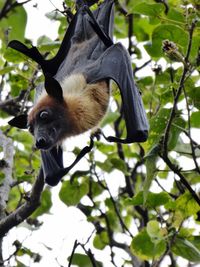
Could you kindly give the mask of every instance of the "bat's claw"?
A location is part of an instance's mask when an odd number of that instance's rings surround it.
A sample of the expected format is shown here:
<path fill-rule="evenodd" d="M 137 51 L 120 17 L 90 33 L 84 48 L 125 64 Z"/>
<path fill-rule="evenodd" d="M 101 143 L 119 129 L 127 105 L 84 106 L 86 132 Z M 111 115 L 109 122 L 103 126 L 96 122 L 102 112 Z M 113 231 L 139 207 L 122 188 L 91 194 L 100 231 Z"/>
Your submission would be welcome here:
<path fill-rule="evenodd" d="M 102 134 L 102 130 L 99 128 L 95 128 L 97 129 L 93 130 L 90 136 L 91 140 L 92 139 L 96 138 L 97 140 L 98 141 L 99 141 Z"/>

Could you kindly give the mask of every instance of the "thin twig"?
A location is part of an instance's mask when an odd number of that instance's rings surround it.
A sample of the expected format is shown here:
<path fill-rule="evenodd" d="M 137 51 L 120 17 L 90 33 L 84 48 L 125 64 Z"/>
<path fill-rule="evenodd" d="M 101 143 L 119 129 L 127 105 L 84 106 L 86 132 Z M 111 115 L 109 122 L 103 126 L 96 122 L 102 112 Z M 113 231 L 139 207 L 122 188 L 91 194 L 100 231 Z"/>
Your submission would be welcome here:
<path fill-rule="evenodd" d="M 149 60 L 144 63 L 139 67 L 136 67 L 133 72 L 135 76 L 135 74 L 136 72 L 142 69 L 151 63 L 152 60 L 151 59 Z"/>
<path fill-rule="evenodd" d="M 72 262 L 75 251 L 79 244 L 77 240 L 75 240 L 72 251 L 70 257 L 69 261 L 68 266 L 69 267 L 72 265 Z"/>
<path fill-rule="evenodd" d="M 123 231 L 125 232 L 126 230 L 133 239 L 133 236 L 131 232 L 130 232 L 128 228 L 125 224 L 122 218 L 117 206 L 113 197 L 110 191 L 110 190 L 107 185 L 105 181 L 105 185 L 101 182 L 98 176 L 98 175 L 94 169 L 94 172 L 99 184 L 103 189 L 107 190 L 110 196 L 111 201 L 113 205 L 115 212 L 119 220 L 120 224 L 122 228 L 122 232 Z"/>

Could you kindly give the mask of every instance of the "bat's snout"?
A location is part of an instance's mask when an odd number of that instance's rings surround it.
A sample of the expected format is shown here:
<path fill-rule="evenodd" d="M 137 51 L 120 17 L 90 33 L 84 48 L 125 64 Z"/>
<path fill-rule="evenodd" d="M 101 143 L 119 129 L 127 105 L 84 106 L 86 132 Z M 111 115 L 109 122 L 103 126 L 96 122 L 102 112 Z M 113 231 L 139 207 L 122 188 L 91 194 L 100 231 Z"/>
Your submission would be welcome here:
<path fill-rule="evenodd" d="M 36 141 L 36 147 L 39 149 L 47 149 L 51 146 L 50 145 L 46 138 L 44 137 L 39 137 Z"/>

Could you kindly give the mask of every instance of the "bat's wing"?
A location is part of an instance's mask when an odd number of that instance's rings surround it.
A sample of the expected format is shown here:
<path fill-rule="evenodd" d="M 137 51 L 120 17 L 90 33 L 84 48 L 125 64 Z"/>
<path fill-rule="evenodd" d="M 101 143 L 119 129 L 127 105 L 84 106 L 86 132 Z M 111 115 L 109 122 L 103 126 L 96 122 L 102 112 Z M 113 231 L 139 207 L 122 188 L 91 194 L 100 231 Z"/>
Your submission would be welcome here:
<path fill-rule="evenodd" d="M 71 38 L 70 45 L 67 56 L 66 55 L 55 76 L 54 77 L 60 82 L 64 78 L 69 75 L 73 73 L 77 73 L 83 70 L 85 66 L 89 65 L 100 57 L 107 47 L 113 44 L 112 39 L 113 30 L 114 12 L 113 1 L 106 0 L 92 13 L 86 5 L 85 5 L 80 8 L 75 17 L 76 18 L 73 37 Z M 95 27 L 93 21 L 94 19 L 96 22 Z M 67 32 L 70 31 L 71 23 Z M 97 36 L 96 31 L 99 31 Z M 102 36 L 100 39 L 98 35 Z M 91 15 L 93 19 L 91 21 Z M 64 45 L 65 38 L 63 42 Z"/>
<path fill-rule="evenodd" d="M 11 41 L 8 46 L 20 52 L 29 57 L 39 64 L 43 71 L 44 75 L 47 74 L 51 76 L 55 76 L 59 80 L 70 73 L 79 66 L 84 66 L 86 62 L 84 61 L 90 58 L 97 58 L 106 49 L 105 45 L 98 46 L 98 44 L 103 42 L 97 38 L 93 38 L 94 35 L 96 35 L 90 22 L 88 18 L 88 7 L 82 4 L 70 23 L 56 56 L 54 58 L 47 60 L 42 56 L 37 47 L 33 46 L 29 48 L 22 43 L 16 40 Z M 113 20 L 113 0 L 105 0 L 99 7 L 98 9 L 91 13 L 96 20 L 101 26 L 105 32 L 107 32 L 108 36 L 112 36 Z M 80 57 L 80 49 L 78 57 L 74 57 L 75 52 L 74 48 L 76 44 L 78 45 L 85 42 L 87 43 L 87 48 L 84 52 L 83 56 Z M 94 49 L 97 45 L 99 49 Z"/>
<path fill-rule="evenodd" d="M 126 139 L 120 139 L 116 137 L 107 137 L 108 141 L 115 142 L 127 143 L 138 142 L 142 142 L 146 141 L 148 135 L 148 131 L 149 127 L 142 101 L 141 96 L 134 82 L 133 74 L 130 57 L 128 53 L 124 47 L 119 43 L 110 46 L 99 58 L 84 70 L 84 74 L 86 78 L 88 83 L 93 83 L 96 81 L 105 79 L 109 78 L 115 81 L 119 87 L 122 99 L 124 116 L 126 124 L 127 131 L 127 135 Z"/>

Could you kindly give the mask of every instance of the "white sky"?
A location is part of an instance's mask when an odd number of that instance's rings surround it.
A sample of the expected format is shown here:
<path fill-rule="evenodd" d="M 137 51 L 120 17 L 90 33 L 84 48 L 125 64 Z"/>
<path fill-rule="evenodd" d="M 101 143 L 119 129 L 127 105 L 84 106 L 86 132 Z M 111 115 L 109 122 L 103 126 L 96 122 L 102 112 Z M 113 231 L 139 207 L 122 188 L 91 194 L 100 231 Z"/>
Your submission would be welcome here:
<path fill-rule="evenodd" d="M 25 7 L 28 13 L 28 21 L 26 31 L 26 36 L 33 41 L 34 44 L 39 36 L 45 35 L 49 36 L 51 39 L 55 39 L 57 36 L 57 31 L 59 24 L 58 22 L 52 21 L 48 19 L 45 15 L 46 14 L 53 11 L 57 8 L 61 10 L 63 10 L 62 5 L 62 0 L 52 0 L 52 4 L 49 0 L 38 0 L 34 0 L 25 5 Z M 37 3 L 37 7 L 33 7 L 35 3 Z"/>

